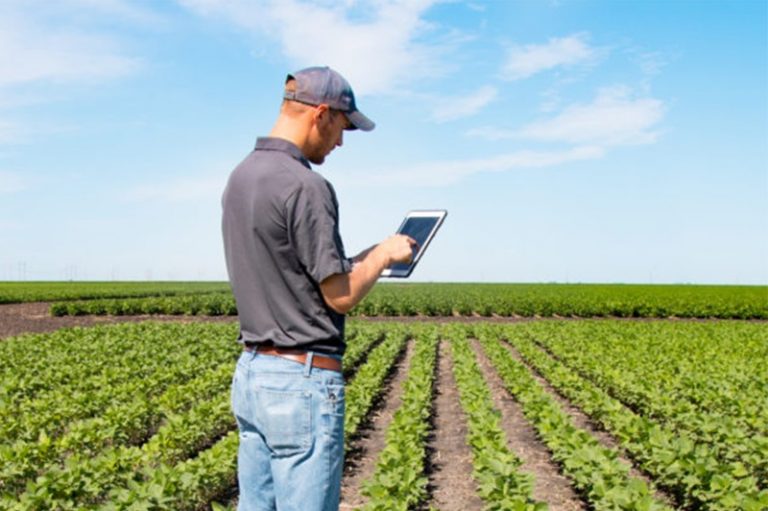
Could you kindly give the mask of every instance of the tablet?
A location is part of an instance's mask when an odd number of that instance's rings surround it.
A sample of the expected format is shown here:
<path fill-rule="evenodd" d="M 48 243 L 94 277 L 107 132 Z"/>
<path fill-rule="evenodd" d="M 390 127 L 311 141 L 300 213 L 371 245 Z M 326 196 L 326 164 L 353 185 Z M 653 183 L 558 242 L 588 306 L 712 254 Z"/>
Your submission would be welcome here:
<path fill-rule="evenodd" d="M 447 210 L 422 210 L 418 211 L 412 211 L 408 213 L 396 233 L 410 236 L 418 243 L 418 247 L 414 249 L 413 259 L 411 263 L 396 263 L 385 269 L 382 273 L 382 277 L 397 277 L 404 278 L 409 276 L 424 253 L 431 240 L 441 225 L 447 214 Z"/>

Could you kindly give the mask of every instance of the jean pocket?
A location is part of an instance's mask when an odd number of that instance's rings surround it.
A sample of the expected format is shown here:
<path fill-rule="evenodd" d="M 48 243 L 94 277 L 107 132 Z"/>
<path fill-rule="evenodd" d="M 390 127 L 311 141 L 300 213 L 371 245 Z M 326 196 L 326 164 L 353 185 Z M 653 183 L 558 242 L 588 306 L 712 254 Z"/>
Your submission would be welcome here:
<path fill-rule="evenodd" d="M 312 436 L 311 427 L 311 396 L 308 392 L 297 390 L 272 390 L 263 388 L 258 391 L 259 410 L 258 418 L 266 443 L 275 456 L 281 457 L 301 454 L 310 448 Z"/>

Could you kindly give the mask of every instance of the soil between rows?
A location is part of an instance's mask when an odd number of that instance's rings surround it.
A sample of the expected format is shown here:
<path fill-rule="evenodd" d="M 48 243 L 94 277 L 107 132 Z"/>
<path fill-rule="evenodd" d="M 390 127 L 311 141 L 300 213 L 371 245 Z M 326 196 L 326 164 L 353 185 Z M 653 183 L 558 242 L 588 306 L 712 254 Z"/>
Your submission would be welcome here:
<path fill-rule="evenodd" d="M 473 467 L 471 450 L 466 442 L 467 430 L 467 418 L 461 406 L 452 370 L 452 362 L 446 340 L 440 342 L 437 361 L 438 369 L 436 380 L 434 414 L 434 429 L 431 436 L 429 447 L 432 454 L 430 484 L 433 506 L 441 511 L 463 511 L 483 508 L 483 503 L 476 493 L 476 484 L 472 476 Z"/>
<path fill-rule="evenodd" d="M 29 302 L 31 303 L 7 304 L 0 305 L 0 340 L 10 337 L 28 333 L 38 333 L 51 332 L 63 328 L 79 326 L 83 327 L 104 324 L 110 324 L 128 322 L 156 321 L 193 322 L 237 322 L 237 316 L 204 316 L 160 315 L 106 316 L 91 315 L 54 317 L 49 314 L 50 304 L 46 302 Z"/>
<path fill-rule="evenodd" d="M 575 426 L 588 432 L 604 446 L 619 452 L 618 460 L 628 466 L 630 476 L 643 480 L 649 487 L 654 489 L 655 496 L 669 505 L 673 504 L 673 499 L 663 491 L 655 487 L 651 479 L 635 465 L 617 440 L 599 424 L 593 420 L 572 403 L 556 389 L 534 368 L 529 364 L 513 346 L 508 343 L 504 342 L 504 346 L 515 360 L 526 366 L 533 377 L 563 409 L 571 418 Z"/>
<path fill-rule="evenodd" d="M 373 475 L 379 454 L 386 444 L 386 431 L 402 401 L 403 383 L 407 377 L 408 371 L 414 351 L 414 341 L 407 342 L 405 355 L 400 358 L 388 379 L 386 389 L 379 402 L 369 414 L 366 422 L 360 430 L 356 438 L 352 440 L 352 445 L 345 461 L 344 473 L 342 481 L 340 509 L 344 510 L 357 508 L 367 502 L 361 493 L 362 483 Z"/>
<path fill-rule="evenodd" d="M 580 499 L 568 479 L 562 475 L 556 462 L 552 459 L 550 451 L 539 439 L 535 430 L 525 417 L 521 407 L 504 387 L 503 383 L 477 341 L 473 340 L 472 345 L 480 367 L 491 390 L 495 406 L 501 413 L 501 423 L 507 438 L 509 449 L 522 460 L 521 470 L 533 474 L 535 479 L 533 499 L 549 503 L 549 511 L 573 511 L 586 509 L 584 502 Z"/>

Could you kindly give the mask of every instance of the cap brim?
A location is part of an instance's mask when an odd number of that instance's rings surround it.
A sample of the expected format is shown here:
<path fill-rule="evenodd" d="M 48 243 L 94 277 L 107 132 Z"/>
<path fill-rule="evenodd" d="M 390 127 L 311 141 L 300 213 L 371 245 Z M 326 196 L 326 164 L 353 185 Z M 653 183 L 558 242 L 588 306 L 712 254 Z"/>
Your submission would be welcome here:
<path fill-rule="evenodd" d="M 359 111 L 355 110 L 355 111 L 345 114 L 348 119 L 352 125 L 352 129 L 359 129 L 363 131 L 372 131 L 375 127 L 375 123 L 368 118 Z"/>

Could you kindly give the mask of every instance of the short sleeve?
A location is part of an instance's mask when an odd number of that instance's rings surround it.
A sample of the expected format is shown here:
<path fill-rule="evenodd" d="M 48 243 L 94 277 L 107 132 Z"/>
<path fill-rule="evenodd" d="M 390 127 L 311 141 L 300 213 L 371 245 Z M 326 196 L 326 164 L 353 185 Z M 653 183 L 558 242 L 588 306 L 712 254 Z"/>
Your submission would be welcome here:
<path fill-rule="evenodd" d="M 288 237 L 298 259 L 305 270 L 318 284 L 331 275 L 350 272 L 352 265 L 350 260 L 346 258 L 338 227 L 338 206 L 334 192 L 330 184 L 323 180 L 307 182 L 288 198 L 286 206 Z"/>

